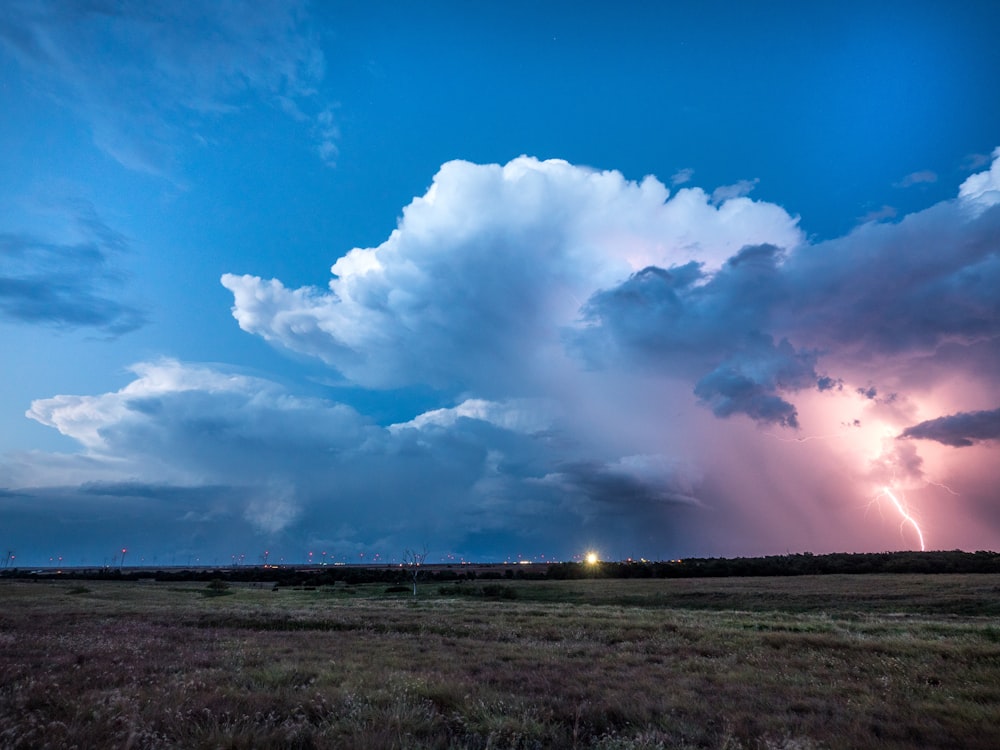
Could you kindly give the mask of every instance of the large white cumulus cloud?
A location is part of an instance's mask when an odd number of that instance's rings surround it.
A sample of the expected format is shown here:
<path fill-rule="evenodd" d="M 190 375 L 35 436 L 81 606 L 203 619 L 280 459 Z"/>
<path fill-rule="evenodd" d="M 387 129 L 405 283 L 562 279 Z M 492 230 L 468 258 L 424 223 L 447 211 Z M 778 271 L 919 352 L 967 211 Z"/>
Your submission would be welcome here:
<path fill-rule="evenodd" d="M 375 388 L 420 382 L 443 388 L 473 388 L 481 394 L 507 393 L 538 381 L 562 358 L 562 330 L 577 319 L 582 303 L 596 291 L 624 282 L 631 273 L 649 265 L 670 266 L 696 260 L 713 270 L 746 244 L 768 243 L 791 249 L 803 240 L 795 220 L 779 207 L 736 196 L 716 206 L 701 189 L 682 189 L 673 195 L 652 176 L 636 184 L 614 171 L 601 172 L 558 161 L 521 157 L 503 166 L 454 161 L 443 165 L 426 194 L 405 208 L 397 229 L 380 247 L 352 250 L 333 265 L 329 290 L 285 288 L 279 281 L 227 274 L 221 282 L 235 294 L 233 313 L 242 328 L 285 348 L 321 358 L 356 383 Z"/>

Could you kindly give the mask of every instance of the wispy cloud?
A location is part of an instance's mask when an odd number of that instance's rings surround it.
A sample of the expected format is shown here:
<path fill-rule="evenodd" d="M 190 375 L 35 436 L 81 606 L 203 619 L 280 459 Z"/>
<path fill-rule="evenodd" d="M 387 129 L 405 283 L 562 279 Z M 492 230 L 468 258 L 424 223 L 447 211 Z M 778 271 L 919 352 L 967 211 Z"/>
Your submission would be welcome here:
<path fill-rule="evenodd" d="M 681 168 L 671 176 L 671 186 L 676 187 L 685 184 L 691 181 L 694 175 L 694 170 L 691 168 Z"/>
<path fill-rule="evenodd" d="M 937 182 L 938 176 L 935 172 L 928 170 L 922 170 L 908 174 L 895 184 L 894 187 L 901 188 L 906 188 L 923 184 L 931 184 Z"/>
<path fill-rule="evenodd" d="M 244 2 L 240 0 L 206 3 L 187 1 L 62 3 L 48 0 L 14 0 L 6 4 L 0 23 L 0 48 L 12 56 L 37 91 L 74 110 L 89 126 L 95 144 L 127 168 L 177 180 L 179 154 L 193 145 L 199 130 L 218 119 L 235 115 L 256 99 L 310 123 L 321 159 L 332 164 L 338 134 L 330 103 L 319 90 L 325 74 L 325 58 L 314 40 L 303 30 L 304 4 L 296 2 Z"/>
<path fill-rule="evenodd" d="M 990 154 L 974 153 L 965 156 L 961 161 L 960 168 L 965 171 L 972 171 L 981 169 L 990 164 L 992 160 Z"/>
<path fill-rule="evenodd" d="M 10 320 L 72 328 L 94 328 L 110 335 L 120 335 L 144 325 L 145 317 L 140 308 L 121 300 L 123 277 L 118 267 L 129 247 L 127 239 L 104 222 L 87 201 L 65 201 L 53 208 L 68 220 L 70 240 L 45 238 L 34 234 L 10 232 L 0 234 L 0 314 Z"/>
<path fill-rule="evenodd" d="M 897 215 L 897 210 L 893 207 L 889 205 L 883 205 L 881 208 L 870 211 L 866 214 L 858 219 L 858 223 L 879 222 L 894 219 Z"/>
<path fill-rule="evenodd" d="M 759 177 L 752 180 L 741 180 L 733 184 L 718 187 L 712 193 L 711 199 L 714 204 L 719 204 L 731 200 L 749 195 L 759 182 Z"/>

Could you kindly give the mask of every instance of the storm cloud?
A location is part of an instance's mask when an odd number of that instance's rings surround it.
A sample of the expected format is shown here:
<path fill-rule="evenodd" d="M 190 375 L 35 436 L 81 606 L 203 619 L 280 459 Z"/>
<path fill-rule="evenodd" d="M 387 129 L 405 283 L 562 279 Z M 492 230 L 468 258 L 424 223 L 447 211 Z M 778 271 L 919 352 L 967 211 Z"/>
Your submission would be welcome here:
<path fill-rule="evenodd" d="M 928 420 L 912 426 L 903 431 L 900 437 L 936 441 L 945 445 L 956 447 L 968 447 L 978 442 L 996 440 L 1000 439 L 1000 409 L 959 413 Z"/>
<path fill-rule="evenodd" d="M 665 394 L 681 387 L 673 408 L 684 414 L 666 430 L 709 434 L 712 419 L 783 430 L 778 443 L 825 445 L 812 460 L 847 473 L 858 483 L 905 479 L 915 491 L 934 475 L 920 454 L 892 446 L 891 437 L 925 411 L 925 396 L 942 378 L 962 378 L 976 394 L 997 374 L 1000 333 L 1000 210 L 995 199 L 997 164 L 963 182 L 957 197 L 891 223 L 863 224 L 842 238 L 809 244 L 792 218 L 778 206 L 752 201 L 738 191 L 715 206 L 709 193 L 689 187 L 672 194 L 654 178 L 632 183 L 619 175 L 522 157 L 504 166 L 446 163 L 425 195 L 409 204 L 392 236 L 377 248 L 353 249 L 334 264 L 329 288 L 288 289 L 279 281 L 227 274 L 221 281 L 234 295 L 233 313 L 243 329 L 291 351 L 318 357 L 354 384 L 371 388 L 426 384 L 457 404 L 413 420 L 443 437 L 458 425 L 490 415 L 482 403 L 501 404 L 513 398 L 546 404 L 554 425 L 536 432 L 564 445 L 515 476 L 480 477 L 478 487 L 546 488 L 585 514 L 614 495 L 623 514 L 630 498 L 688 498 L 690 507 L 733 508 L 707 469 L 714 460 L 669 437 L 660 456 L 682 457 L 679 473 L 653 480 L 617 473 L 656 431 L 656 414 L 666 415 Z M 791 463 L 774 480 L 774 495 L 794 494 L 805 478 Z M 638 380 L 656 394 L 657 408 L 627 392 Z M 687 409 L 693 404 L 706 411 L 708 421 Z M 794 450 L 774 445 L 761 456 Z M 870 454 L 858 462 L 859 441 Z M 733 458 L 717 457 L 730 472 Z"/>
<path fill-rule="evenodd" d="M 502 556 L 524 546 L 563 554 L 595 541 L 633 555 L 711 548 L 737 555 L 795 542 L 799 548 L 870 548 L 885 543 L 886 530 L 865 518 L 864 507 L 882 485 L 927 494 L 941 482 L 984 486 L 982 469 L 954 477 L 942 457 L 924 445 L 894 439 L 932 437 L 955 446 L 995 438 L 996 412 L 979 411 L 997 365 L 1000 208 L 993 199 L 992 171 L 968 179 L 957 197 L 891 224 L 867 224 L 836 240 L 809 244 L 792 216 L 777 206 L 737 195 L 716 205 L 705 190 L 684 187 L 673 194 L 654 178 L 632 183 L 619 174 L 521 157 L 504 166 L 448 162 L 426 192 L 405 208 L 396 230 L 378 247 L 352 249 L 334 263 L 328 287 L 287 288 L 280 280 L 225 274 L 239 327 L 282 349 L 320 359 L 338 377 L 327 397 L 298 395 L 276 381 L 219 366 L 158 359 L 134 365 L 132 381 L 116 392 L 37 399 L 27 416 L 78 442 L 79 454 L 20 454 L 1 467 L 0 484 L 18 492 L 113 498 L 178 506 L 177 531 L 193 545 L 204 521 L 191 507 L 199 487 L 216 487 L 218 502 L 205 507 L 261 541 L 299 539 L 344 550 L 404 549 L 427 540 L 438 549 Z M 424 387 L 430 406 L 384 423 L 334 397 L 344 383 L 357 390 Z M 976 494 L 933 538 L 972 533 L 985 511 Z M 927 420 L 945 402 L 960 404 L 953 417 Z"/>

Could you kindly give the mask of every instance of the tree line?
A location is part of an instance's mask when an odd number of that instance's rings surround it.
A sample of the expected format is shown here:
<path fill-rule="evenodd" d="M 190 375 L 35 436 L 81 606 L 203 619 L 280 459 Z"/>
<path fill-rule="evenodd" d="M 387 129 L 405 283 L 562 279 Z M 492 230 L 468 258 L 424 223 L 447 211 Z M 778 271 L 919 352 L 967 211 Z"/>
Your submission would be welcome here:
<path fill-rule="evenodd" d="M 153 580 L 168 582 L 225 580 L 235 582 L 252 582 L 276 584 L 280 586 L 310 586 L 351 585 L 370 583 L 400 584 L 414 581 L 416 572 L 421 583 L 460 583 L 473 580 L 556 580 L 594 578 L 674 578 L 914 573 L 929 574 L 956 573 L 1000 573 L 1000 553 L 984 551 L 970 552 L 956 550 L 925 552 L 840 553 L 817 555 L 806 553 L 744 558 L 687 558 L 682 560 L 644 561 L 565 562 L 527 566 L 485 565 L 363 566 L 359 565 L 322 567 L 262 566 L 173 568 L 158 570 L 118 568 L 65 568 L 60 571 L 7 569 L 0 570 L 1 578 L 120 580 Z"/>

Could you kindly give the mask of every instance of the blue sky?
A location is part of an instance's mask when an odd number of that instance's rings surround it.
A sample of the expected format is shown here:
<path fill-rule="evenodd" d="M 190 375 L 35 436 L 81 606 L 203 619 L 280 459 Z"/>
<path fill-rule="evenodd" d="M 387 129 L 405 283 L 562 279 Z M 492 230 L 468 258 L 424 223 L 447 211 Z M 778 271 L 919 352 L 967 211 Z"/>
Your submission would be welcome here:
<path fill-rule="evenodd" d="M 0 541 L 27 565 L 58 559 L 99 564 L 124 546 L 147 561 L 257 559 L 266 547 L 291 561 L 321 550 L 350 561 L 427 545 L 433 558 L 571 557 L 591 547 L 616 558 L 903 549 L 919 544 L 911 517 L 933 548 L 996 548 L 1000 519 L 997 503 L 999 319 L 1000 53 L 993 36 L 1000 13 L 992 2 L 801 3 L 342 3 L 50 2 L 13 0 L 0 20 L 0 253 Z"/>

